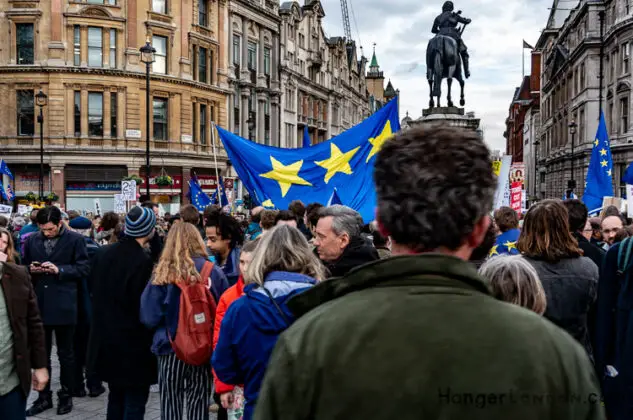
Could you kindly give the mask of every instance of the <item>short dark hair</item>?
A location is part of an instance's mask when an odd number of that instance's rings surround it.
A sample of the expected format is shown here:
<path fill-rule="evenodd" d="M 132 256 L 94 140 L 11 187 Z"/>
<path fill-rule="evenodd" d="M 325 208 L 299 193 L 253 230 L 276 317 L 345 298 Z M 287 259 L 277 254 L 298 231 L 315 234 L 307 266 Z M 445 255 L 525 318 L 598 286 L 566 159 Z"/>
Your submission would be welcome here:
<path fill-rule="evenodd" d="M 61 211 L 58 207 L 54 206 L 48 206 L 44 208 L 39 210 L 37 214 L 37 223 L 40 225 L 44 225 L 50 222 L 56 225 L 60 223 L 62 219 L 62 215 Z"/>
<path fill-rule="evenodd" d="M 104 231 L 108 231 L 116 228 L 117 226 L 120 222 L 120 216 L 117 214 L 113 212 L 106 212 L 103 216 L 101 221 L 100 226 Z"/>
<path fill-rule="evenodd" d="M 459 248 L 473 231 L 477 223 L 490 212 L 497 182 L 493 173 L 490 153 L 482 138 L 474 131 L 442 125 L 411 128 L 399 133 L 389 141 L 385 142 L 376 159 L 374 174 L 377 197 L 378 219 L 393 241 L 419 252 L 435 250 L 442 247 L 452 250 Z"/>
<path fill-rule="evenodd" d="M 292 211 L 288 210 L 282 210 L 278 212 L 277 213 L 275 217 L 275 225 L 280 221 L 297 221 L 297 217 L 296 216 Z"/>
<path fill-rule="evenodd" d="M 495 244 L 497 235 L 496 234 L 496 228 L 495 224 L 491 222 L 485 236 L 483 241 L 478 247 L 474 249 L 471 255 L 470 260 L 475 262 L 484 260 L 489 256 L 490 252 Z"/>
<path fill-rule="evenodd" d="M 243 234 L 240 223 L 236 219 L 231 216 L 221 212 L 213 213 L 206 221 L 205 227 L 216 227 L 220 236 L 224 239 L 230 239 L 231 243 L 230 242 L 231 250 L 239 246 L 243 243 Z"/>
<path fill-rule="evenodd" d="M 221 207 L 216 205 L 209 205 L 204 209 L 203 214 L 203 220 L 206 220 L 205 221 L 211 217 L 216 217 L 216 213 L 221 213 Z"/>
<path fill-rule="evenodd" d="M 306 207 L 307 219 L 308 223 L 313 227 L 317 227 L 318 221 L 320 217 L 320 209 L 324 207 L 322 204 L 318 203 L 311 203 Z"/>
<path fill-rule="evenodd" d="M 585 204 L 581 201 L 577 199 L 571 199 L 563 202 L 563 203 L 567 210 L 568 214 L 568 218 L 571 232 L 579 232 L 583 231 L 587 221 L 588 215 L 588 209 Z"/>
<path fill-rule="evenodd" d="M 155 203 L 150 201 L 144 201 L 141 206 L 141 207 L 151 209 L 158 208 L 158 204 Z"/>
<path fill-rule="evenodd" d="M 494 220 L 499 229 L 502 233 L 519 227 L 519 218 L 516 211 L 509 207 L 505 206 L 501 207 L 494 212 Z"/>
<path fill-rule="evenodd" d="M 305 216 L 306 212 L 306 208 L 303 202 L 299 200 L 293 200 L 289 205 L 288 210 L 292 212 L 297 218 L 302 218 Z"/>
<path fill-rule="evenodd" d="M 180 210 L 180 215 L 183 221 L 197 226 L 200 220 L 200 215 L 198 211 L 195 206 L 189 204 L 184 206 Z"/>
<path fill-rule="evenodd" d="M 39 211 L 39 209 L 32 209 L 30 214 L 30 218 L 31 222 L 35 224 L 37 221 L 37 215 Z"/>
<path fill-rule="evenodd" d="M 277 212 L 278 211 L 270 210 L 263 210 L 260 214 L 260 224 L 262 228 L 266 230 L 271 229 L 275 226 L 276 222 L 275 223 Z"/>
<path fill-rule="evenodd" d="M 4 216 L 0 216 L 0 227 L 5 228 L 8 226 L 9 222 L 9 220 Z"/>

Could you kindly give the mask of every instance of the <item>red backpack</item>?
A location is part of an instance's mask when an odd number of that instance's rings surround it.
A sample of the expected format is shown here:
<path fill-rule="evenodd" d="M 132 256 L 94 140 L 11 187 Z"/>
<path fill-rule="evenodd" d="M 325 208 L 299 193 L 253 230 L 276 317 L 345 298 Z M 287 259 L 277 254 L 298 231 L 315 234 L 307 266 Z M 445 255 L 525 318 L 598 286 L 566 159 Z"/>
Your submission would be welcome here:
<path fill-rule="evenodd" d="M 216 308 L 216 303 L 209 290 L 211 272 L 213 268 L 213 263 L 206 261 L 200 274 L 203 281 L 192 284 L 176 283 L 181 290 L 180 304 L 177 330 L 175 340 L 170 339 L 172 347 L 177 357 L 182 361 L 191 365 L 200 365 L 209 364 L 213 348 L 213 331 Z"/>

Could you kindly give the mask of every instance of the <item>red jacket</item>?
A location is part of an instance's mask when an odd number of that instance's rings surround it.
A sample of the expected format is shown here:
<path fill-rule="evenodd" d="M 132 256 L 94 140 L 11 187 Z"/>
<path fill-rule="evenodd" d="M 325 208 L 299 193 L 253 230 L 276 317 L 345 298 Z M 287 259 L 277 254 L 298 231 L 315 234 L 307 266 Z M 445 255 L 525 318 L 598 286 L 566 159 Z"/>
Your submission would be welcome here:
<path fill-rule="evenodd" d="M 240 276 L 236 284 L 225 291 L 222 295 L 217 306 L 214 324 L 213 343 L 213 347 L 215 350 L 219 337 L 221 324 L 226 312 L 231 304 L 243 295 L 244 283 L 242 276 Z M 219 381 L 214 371 L 215 392 L 219 394 L 230 392 L 234 389 L 234 385 L 229 385 Z"/>

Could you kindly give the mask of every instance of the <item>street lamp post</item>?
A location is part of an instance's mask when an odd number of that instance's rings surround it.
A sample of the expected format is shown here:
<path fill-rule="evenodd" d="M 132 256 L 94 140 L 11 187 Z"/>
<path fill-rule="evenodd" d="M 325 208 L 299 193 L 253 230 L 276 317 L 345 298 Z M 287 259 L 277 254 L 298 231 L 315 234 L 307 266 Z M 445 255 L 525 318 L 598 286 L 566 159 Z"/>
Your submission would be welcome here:
<path fill-rule="evenodd" d="M 538 187 L 537 187 L 539 183 L 538 176 L 538 146 L 540 145 L 540 141 L 536 138 L 533 143 L 534 149 L 534 187 L 533 196 L 536 198 L 538 195 Z"/>
<path fill-rule="evenodd" d="M 570 159 L 571 173 L 570 179 L 568 183 L 568 190 L 567 199 L 572 198 L 573 193 L 576 186 L 576 182 L 574 178 L 574 156 L 575 136 L 577 127 L 577 123 L 573 120 L 568 124 L 569 132 L 571 135 L 571 155 Z"/>
<path fill-rule="evenodd" d="M 35 95 L 36 105 L 39 106 L 39 114 L 37 120 L 39 124 L 40 128 L 40 162 L 39 185 L 39 197 L 41 201 L 43 199 L 44 191 L 44 168 L 43 157 L 44 153 L 43 136 L 43 126 L 44 120 L 43 113 L 43 109 L 47 104 L 47 95 L 41 90 Z"/>
<path fill-rule="evenodd" d="M 156 51 L 152 46 L 148 37 L 145 45 L 140 48 L 141 56 L 141 61 L 146 64 L 146 162 L 145 181 L 147 200 L 150 198 L 150 181 L 149 183 L 151 169 L 150 166 L 150 76 L 151 64 L 156 60 L 154 55 Z"/>

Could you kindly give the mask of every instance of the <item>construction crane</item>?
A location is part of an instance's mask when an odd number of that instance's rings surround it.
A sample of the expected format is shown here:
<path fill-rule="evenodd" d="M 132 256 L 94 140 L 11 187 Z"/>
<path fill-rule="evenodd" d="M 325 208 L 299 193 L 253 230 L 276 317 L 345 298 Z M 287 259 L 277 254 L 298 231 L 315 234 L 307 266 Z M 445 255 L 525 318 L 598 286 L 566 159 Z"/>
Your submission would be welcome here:
<path fill-rule="evenodd" d="M 347 0 L 340 0 L 341 2 L 342 16 L 345 35 L 347 42 L 352 42 L 351 28 L 349 15 L 348 8 Z"/>

